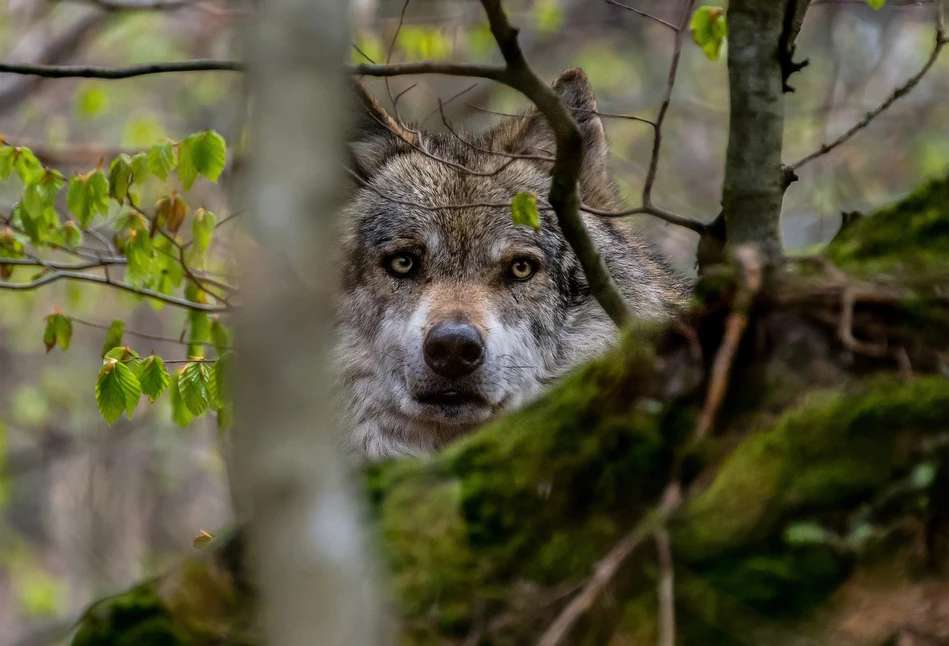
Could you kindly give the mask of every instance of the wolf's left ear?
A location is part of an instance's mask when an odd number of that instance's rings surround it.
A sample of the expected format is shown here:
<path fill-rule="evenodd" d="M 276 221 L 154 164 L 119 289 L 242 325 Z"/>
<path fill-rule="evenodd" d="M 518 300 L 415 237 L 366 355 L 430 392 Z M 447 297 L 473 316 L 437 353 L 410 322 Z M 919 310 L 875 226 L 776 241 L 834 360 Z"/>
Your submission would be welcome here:
<path fill-rule="evenodd" d="M 363 179 L 367 180 L 392 156 L 411 150 L 411 145 L 417 143 L 415 133 L 407 129 L 395 118 L 390 115 L 370 93 L 363 83 L 353 80 L 350 85 L 354 96 L 350 126 L 349 143 L 352 170 Z"/>
<path fill-rule="evenodd" d="M 581 190 L 586 192 L 603 190 L 608 191 L 611 184 L 609 170 L 609 145 L 602 122 L 597 112 L 597 102 L 586 74 L 580 69 L 570 69 L 563 73 L 551 87 L 571 111 L 580 128 L 584 144 L 585 160 L 581 181 Z M 495 141 L 504 151 L 516 154 L 536 154 L 553 156 L 556 149 L 554 134 L 543 115 L 533 106 L 526 114 L 513 125 L 500 126 L 496 132 Z"/>

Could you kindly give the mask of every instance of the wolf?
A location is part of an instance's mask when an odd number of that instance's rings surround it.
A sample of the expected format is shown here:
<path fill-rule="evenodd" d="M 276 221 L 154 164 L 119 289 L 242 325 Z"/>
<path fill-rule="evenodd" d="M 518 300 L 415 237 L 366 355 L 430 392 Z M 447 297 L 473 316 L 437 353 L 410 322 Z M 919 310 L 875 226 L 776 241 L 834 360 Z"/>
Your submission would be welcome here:
<path fill-rule="evenodd" d="M 534 108 L 483 133 L 422 133 L 388 114 L 359 81 L 353 87 L 358 99 L 349 142 L 352 185 L 342 210 L 341 279 L 338 294 L 334 356 L 342 416 L 350 451 L 357 458 L 372 460 L 430 454 L 505 412 L 516 409 L 580 363 L 609 348 L 617 339 L 617 329 L 593 297 L 578 260 L 560 230 L 553 210 L 542 208 L 540 230 L 512 223 L 510 205 L 514 195 L 530 191 L 541 199 L 549 192 L 555 141 L 545 118 Z M 689 285 L 643 237 L 618 220 L 584 214 L 583 223 L 635 316 L 644 319 L 668 318 L 684 301 Z M 583 135 L 584 162 L 578 188 L 582 203 L 600 209 L 616 209 L 619 195 L 608 166 L 610 148 L 590 82 L 579 68 L 561 74 L 552 87 L 570 109 Z"/>

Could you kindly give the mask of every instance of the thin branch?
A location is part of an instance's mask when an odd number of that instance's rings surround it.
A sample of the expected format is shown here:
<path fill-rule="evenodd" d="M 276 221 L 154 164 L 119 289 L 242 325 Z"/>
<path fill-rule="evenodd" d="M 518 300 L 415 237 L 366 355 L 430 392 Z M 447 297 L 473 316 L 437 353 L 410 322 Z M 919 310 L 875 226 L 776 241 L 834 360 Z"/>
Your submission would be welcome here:
<path fill-rule="evenodd" d="M 179 338 L 169 337 L 138 332 L 126 329 L 123 333 L 124 335 L 142 339 L 179 345 L 201 345 L 210 348 L 216 348 L 215 344 L 211 342 L 195 341 L 185 341 Z M 65 316 L 70 320 L 75 323 L 88 327 L 97 329 L 106 330 L 110 330 L 110 325 L 103 324 L 85 320 L 72 316 Z"/>
<path fill-rule="evenodd" d="M 674 483 L 668 487 L 658 508 L 648 514 L 622 539 L 609 552 L 596 566 L 593 575 L 579 593 L 562 611 L 537 642 L 537 646 L 557 646 L 564 642 L 574 624 L 595 602 L 609 585 L 619 569 L 638 546 L 658 531 L 662 530 L 666 521 L 679 504 L 680 500 L 678 485 Z"/>
<path fill-rule="evenodd" d="M 846 142 L 865 128 L 877 117 L 885 111 L 898 100 L 909 93 L 922 79 L 933 66 L 939 57 L 942 50 L 949 40 L 946 38 L 941 11 L 937 2 L 937 12 L 935 38 L 935 43 L 929 57 L 920 71 L 895 90 L 880 105 L 866 113 L 863 118 L 847 131 L 831 142 L 823 144 L 819 149 L 794 162 L 789 168 L 794 171 L 813 160 L 833 150 Z"/>
<path fill-rule="evenodd" d="M 114 80 L 164 73 L 216 71 L 243 71 L 244 67 L 243 63 L 231 60 L 197 59 L 188 61 L 153 63 L 124 67 L 112 68 L 89 66 L 46 65 L 22 63 L 0 63 L 0 73 L 27 75 L 49 78 L 90 78 Z"/>
<path fill-rule="evenodd" d="M 691 230 L 700 235 L 704 235 L 708 230 L 708 225 L 700 221 L 684 216 L 676 214 L 654 206 L 645 206 L 619 211 L 611 211 L 599 209 L 585 205 L 581 205 L 581 210 L 598 216 L 611 218 L 616 217 L 625 217 L 644 214 L 653 216 L 666 222 L 675 225 Z"/>
<path fill-rule="evenodd" d="M 625 9 L 645 18 L 650 19 L 672 30 L 677 31 L 678 28 L 674 25 L 658 17 L 631 6 L 621 3 L 616 0 L 606 0 L 607 3 Z"/>
<path fill-rule="evenodd" d="M 507 84 L 508 71 L 506 67 L 500 66 L 423 61 L 423 62 L 392 64 L 393 65 L 364 63 L 348 66 L 348 74 L 359 76 L 388 77 L 403 75 L 428 74 L 435 74 L 451 76 L 478 77 L 488 79 Z"/>
<path fill-rule="evenodd" d="M 671 102 L 672 94 L 676 79 L 685 34 L 694 0 L 688 0 L 685 4 L 679 24 L 675 29 L 675 43 L 664 95 L 656 120 L 653 125 L 654 139 L 651 157 L 643 190 L 642 201 L 644 207 L 652 207 L 652 189 L 657 175 L 659 156 L 662 140 L 662 126 Z"/>
<path fill-rule="evenodd" d="M 196 303 L 164 294 L 145 288 L 136 287 L 127 283 L 115 281 L 109 278 L 73 271 L 56 271 L 27 283 L 13 283 L 0 281 L 0 290 L 21 291 L 30 291 L 61 280 L 72 280 L 97 284 L 108 286 L 140 296 L 152 298 L 174 306 L 211 313 L 228 312 L 233 310 L 233 306 L 220 306 Z"/>

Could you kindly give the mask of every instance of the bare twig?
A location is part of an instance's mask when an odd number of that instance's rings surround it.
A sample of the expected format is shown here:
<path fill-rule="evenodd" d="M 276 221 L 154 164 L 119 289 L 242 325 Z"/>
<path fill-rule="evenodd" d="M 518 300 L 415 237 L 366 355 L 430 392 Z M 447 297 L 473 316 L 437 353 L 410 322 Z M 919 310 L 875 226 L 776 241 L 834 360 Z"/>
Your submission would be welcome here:
<path fill-rule="evenodd" d="M 791 169 L 795 171 L 811 161 L 833 150 L 846 142 L 868 126 L 872 121 L 889 108 L 898 100 L 914 89 L 935 63 L 949 40 L 946 36 L 941 8 L 937 1 L 936 6 L 936 18 L 935 43 L 926 62 L 920 70 L 903 84 L 894 90 L 880 105 L 866 113 L 861 120 L 856 123 L 848 130 L 832 141 L 824 144 L 817 150 L 807 155 L 790 165 Z"/>
<path fill-rule="evenodd" d="M 21 291 L 31 291 L 49 284 L 63 280 L 72 280 L 80 282 L 86 282 L 108 286 L 140 296 L 152 298 L 168 304 L 187 309 L 215 313 L 232 311 L 233 306 L 220 306 L 196 303 L 164 294 L 145 288 L 140 288 L 124 282 L 119 282 L 108 278 L 80 272 L 63 270 L 50 273 L 30 282 L 24 283 L 14 283 L 0 281 L 0 290 Z"/>
<path fill-rule="evenodd" d="M 650 162 L 643 190 L 642 201 L 644 207 L 652 207 L 652 190 L 656 177 L 662 140 L 662 126 L 669 107 L 675 82 L 685 34 L 694 0 L 688 0 L 685 4 L 679 23 L 675 28 L 675 39 L 674 50 L 667 79 L 665 91 L 656 120 L 653 124 L 654 138 Z"/>
<path fill-rule="evenodd" d="M 700 221 L 670 212 L 655 206 L 645 206 L 619 211 L 611 211 L 598 209 L 586 205 L 582 205 L 580 210 L 603 217 L 624 217 L 643 214 L 654 216 L 664 221 L 693 231 L 702 236 L 708 229 L 708 225 Z"/>
<path fill-rule="evenodd" d="M 215 344 L 211 342 L 195 341 L 185 341 L 179 338 L 148 334 L 125 329 L 123 335 L 142 339 L 179 345 L 201 345 L 210 348 L 216 348 Z M 109 330 L 110 325 L 89 321 L 73 316 L 65 316 L 71 321 L 80 325 L 96 329 Z"/>
<path fill-rule="evenodd" d="M 622 539 L 609 552 L 596 566 L 593 575 L 579 593 L 561 612 L 537 642 L 537 646 L 557 646 L 563 642 L 574 624 L 595 602 L 609 585 L 619 569 L 638 546 L 645 540 L 662 529 L 667 519 L 680 503 L 679 483 L 672 483 L 665 491 L 662 501 L 656 510 L 649 513 Z"/>
<path fill-rule="evenodd" d="M 658 17 L 636 8 L 619 2 L 616 0 L 606 0 L 607 3 L 625 9 L 643 17 L 650 19 L 662 25 L 675 31 L 678 30 L 676 26 Z"/>
<path fill-rule="evenodd" d="M 706 436 L 710 431 L 727 391 L 732 367 L 749 320 L 749 311 L 761 287 L 763 276 L 760 261 L 752 248 L 741 248 L 736 253 L 742 272 L 742 282 L 733 301 L 732 310 L 727 319 L 723 339 L 713 362 L 706 399 L 696 427 L 696 436 L 700 438 Z"/>

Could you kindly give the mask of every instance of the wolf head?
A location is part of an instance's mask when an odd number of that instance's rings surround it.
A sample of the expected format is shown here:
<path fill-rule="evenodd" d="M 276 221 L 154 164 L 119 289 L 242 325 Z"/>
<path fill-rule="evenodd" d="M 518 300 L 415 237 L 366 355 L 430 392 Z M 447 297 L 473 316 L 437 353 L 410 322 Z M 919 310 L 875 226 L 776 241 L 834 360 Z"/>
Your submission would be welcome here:
<path fill-rule="evenodd" d="M 611 345 L 617 330 L 593 298 L 579 263 L 559 229 L 554 212 L 542 209 L 540 231 L 513 224 L 509 205 L 516 194 L 529 191 L 543 199 L 548 194 L 555 142 L 545 119 L 534 109 L 483 134 L 425 134 L 408 128 L 386 113 L 359 83 L 356 122 L 351 144 L 354 185 L 343 213 L 342 266 L 336 357 L 344 422 L 354 451 L 370 459 L 429 453 L 505 411 L 516 408 L 566 371 Z M 584 215 L 584 224 L 636 315 L 646 318 L 664 317 L 682 297 L 682 287 L 661 259 L 615 221 Z M 584 166 L 579 188 L 583 203 L 601 208 L 614 207 L 614 187 L 608 168 L 609 147 L 591 87 L 580 69 L 564 73 L 553 86 L 576 118 L 584 138 Z"/>

